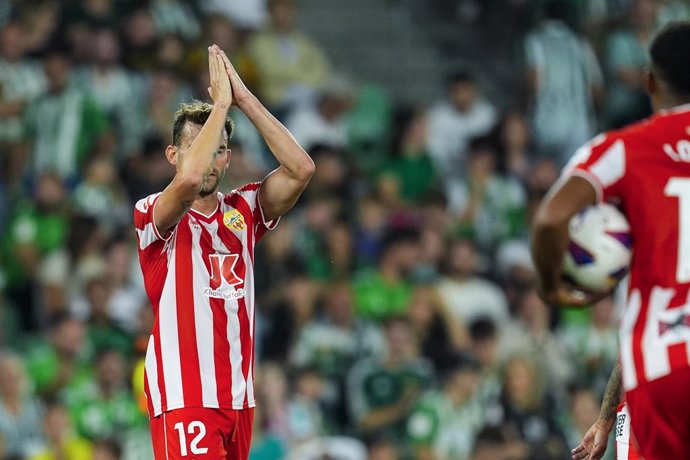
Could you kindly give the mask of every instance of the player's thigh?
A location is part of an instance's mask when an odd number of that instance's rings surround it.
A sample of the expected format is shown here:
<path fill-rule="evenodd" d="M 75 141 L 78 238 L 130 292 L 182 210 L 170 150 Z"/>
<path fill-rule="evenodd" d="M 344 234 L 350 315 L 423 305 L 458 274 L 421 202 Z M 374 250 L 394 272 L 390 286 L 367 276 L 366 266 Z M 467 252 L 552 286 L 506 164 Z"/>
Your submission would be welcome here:
<path fill-rule="evenodd" d="M 233 411 L 236 421 L 235 429 L 231 438 L 227 446 L 227 455 L 226 460 L 247 460 L 251 446 L 254 408 Z"/>
<path fill-rule="evenodd" d="M 690 398 L 686 395 L 687 389 L 690 385 L 690 368 L 646 384 L 626 394 L 631 420 L 632 433 L 637 441 L 640 453 L 645 460 L 662 460 L 687 458 L 690 447 Z"/>
<path fill-rule="evenodd" d="M 151 430 L 155 460 L 185 460 L 194 459 L 225 460 L 227 455 L 226 447 L 234 429 L 235 420 L 220 410 L 203 408 L 187 408 L 169 411 L 151 420 Z"/>

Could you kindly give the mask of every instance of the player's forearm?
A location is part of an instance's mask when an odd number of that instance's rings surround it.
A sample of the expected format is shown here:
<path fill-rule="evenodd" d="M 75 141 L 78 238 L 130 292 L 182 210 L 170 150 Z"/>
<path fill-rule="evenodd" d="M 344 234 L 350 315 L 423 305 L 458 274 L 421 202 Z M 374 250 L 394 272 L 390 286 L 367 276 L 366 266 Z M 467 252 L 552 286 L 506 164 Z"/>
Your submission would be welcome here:
<path fill-rule="evenodd" d="M 269 148 L 284 170 L 291 178 L 304 184 L 308 183 L 314 171 L 314 163 L 290 133 L 263 105 L 256 97 L 251 96 L 240 102 L 240 108 L 256 128 L 267 144 Z"/>
<path fill-rule="evenodd" d="M 557 288 L 559 284 L 561 273 L 561 268 L 563 256 L 568 244 L 568 222 L 550 221 L 537 219 L 533 230 L 532 253 L 542 292 L 551 292 Z"/>
<path fill-rule="evenodd" d="M 617 407 L 620 402 L 621 386 L 621 365 L 618 361 L 609 378 L 605 391 L 599 415 L 599 422 L 612 426 L 617 412 Z"/>
<path fill-rule="evenodd" d="M 190 146 L 183 159 L 178 158 L 180 165 L 178 174 L 182 180 L 189 183 L 198 191 L 202 183 L 205 176 L 211 171 L 216 152 L 219 146 L 219 140 L 226 122 L 229 105 L 216 103 L 213 107 L 208 119 L 201 129 L 199 133 Z"/>

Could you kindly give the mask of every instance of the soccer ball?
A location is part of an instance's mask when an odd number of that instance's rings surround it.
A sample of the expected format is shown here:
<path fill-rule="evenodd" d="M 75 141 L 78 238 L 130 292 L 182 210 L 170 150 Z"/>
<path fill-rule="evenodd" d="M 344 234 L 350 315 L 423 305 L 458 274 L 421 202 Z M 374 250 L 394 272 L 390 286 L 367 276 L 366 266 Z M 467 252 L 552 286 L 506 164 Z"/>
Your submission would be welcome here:
<path fill-rule="evenodd" d="M 566 279 L 585 289 L 594 290 L 605 290 L 613 287 L 628 273 L 632 251 L 632 240 L 629 223 L 623 214 L 614 206 L 607 204 L 601 204 L 588 207 L 572 218 L 569 224 L 569 231 L 570 239 L 563 263 L 563 271 Z"/>

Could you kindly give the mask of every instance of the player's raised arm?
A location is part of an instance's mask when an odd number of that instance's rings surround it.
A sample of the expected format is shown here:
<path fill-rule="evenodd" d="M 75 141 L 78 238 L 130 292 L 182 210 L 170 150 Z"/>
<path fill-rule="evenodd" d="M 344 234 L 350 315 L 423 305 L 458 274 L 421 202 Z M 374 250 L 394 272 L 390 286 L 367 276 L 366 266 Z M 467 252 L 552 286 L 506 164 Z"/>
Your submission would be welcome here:
<path fill-rule="evenodd" d="M 563 286 L 561 280 L 561 270 L 563 257 L 566 250 L 569 238 L 568 224 L 571 218 L 586 207 L 596 202 L 596 191 L 590 182 L 579 176 L 574 175 L 566 178 L 555 186 L 542 202 L 534 218 L 533 229 L 532 254 L 538 274 L 540 293 L 546 302 L 553 306 L 581 306 L 588 305 L 592 299 L 583 293 L 570 290 Z"/>
<path fill-rule="evenodd" d="M 209 47 L 209 64 L 210 82 L 209 93 L 213 101 L 213 110 L 196 137 L 185 133 L 178 139 L 173 139 L 173 145 L 169 145 L 166 150 L 166 156 L 171 163 L 176 166 L 176 175 L 160 196 L 156 202 L 154 212 L 155 224 L 160 234 L 164 233 L 176 224 L 183 217 L 199 194 L 205 179 L 213 169 L 213 162 L 220 149 L 226 150 L 228 145 L 222 145 L 223 133 L 227 118 L 227 114 L 232 102 L 232 88 L 226 73 L 220 49 L 215 45 Z"/>
<path fill-rule="evenodd" d="M 291 134 L 263 105 L 246 87 L 226 55 L 222 53 L 226 71 L 232 86 L 234 102 L 258 130 L 273 154 L 278 161 L 280 166 L 266 177 L 259 192 L 259 198 L 266 220 L 272 220 L 284 214 L 292 208 L 312 177 L 315 169 L 313 161 L 296 141 Z"/>

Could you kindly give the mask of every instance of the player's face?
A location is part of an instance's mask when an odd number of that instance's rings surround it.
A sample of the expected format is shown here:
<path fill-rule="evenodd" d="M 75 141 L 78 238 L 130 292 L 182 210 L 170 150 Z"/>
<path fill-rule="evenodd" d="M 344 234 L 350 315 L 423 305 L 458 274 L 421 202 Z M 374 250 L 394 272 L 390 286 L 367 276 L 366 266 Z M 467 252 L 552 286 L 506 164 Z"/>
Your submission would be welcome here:
<path fill-rule="evenodd" d="M 227 168 L 230 157 L 230 151 L 228 148 L 228 138 L 224 129 L 220 137 L 218 150 L 216 151 L 212 168 L 205 178 L 199 193 L 201 197 L 205 197 L 215 193 L 222 181 Z"/>

